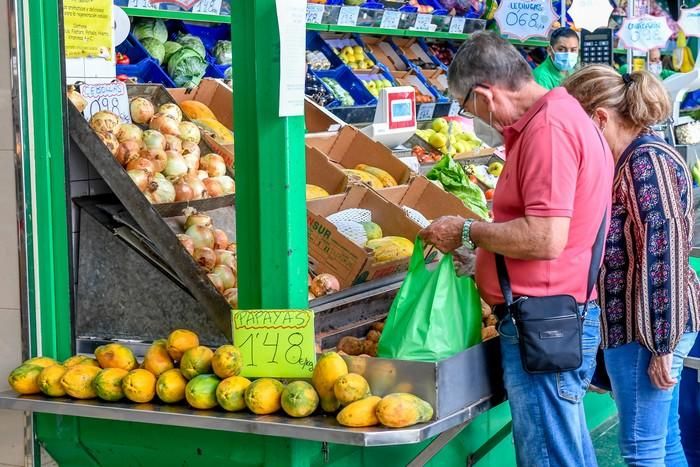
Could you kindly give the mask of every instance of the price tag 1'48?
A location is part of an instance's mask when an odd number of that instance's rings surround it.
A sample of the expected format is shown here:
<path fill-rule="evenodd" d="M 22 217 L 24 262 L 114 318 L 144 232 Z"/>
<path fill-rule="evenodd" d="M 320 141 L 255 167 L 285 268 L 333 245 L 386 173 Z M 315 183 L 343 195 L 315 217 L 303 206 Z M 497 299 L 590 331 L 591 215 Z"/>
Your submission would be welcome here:
<path fill-rule="evenodd" d="M 340 8 L 339 16 L 337 21 L 337 25 L 342 26 L 356 26 L 359 16 L 360 10 L 360 6 L 344 6 Z"/>
<path fill-rule="evenodd" d="M 220 14 L 221 9 L 222 5 L 222 0 L 199 0 L 199 2 L 193 6 L 192 11 L 194 13 L 212 14 L 216 15 Z"/>
<path fill-rule="evenodd" d="M 88 121 L 96 113 L 102 111 L 109 111 L 118 115 L 124 123 L 131 123 L 129 100 L 125 83 L 119 82 L 113 83 L 97 84 L 82 84 L 80 87 L 80 93 L 87 100 L 87 104 L 83 114 Z"/>
<path fill-rule="evenodd" d="M 314 323 L 314 313 L 310 310 L 234 310 L 233 315 L 233 340 L 243 355 L 243 367 L 240 375 L 247 377 L 297 378 L 311 378 L 316 361 Z"/>
<path fill-rule="evenodd" d="M 306 16 L 306 20 L 307 24 L 321 24 L 323 20 L 324 10 L 324 5 L 320 4 L 308 3 L 307 6 Z"/>

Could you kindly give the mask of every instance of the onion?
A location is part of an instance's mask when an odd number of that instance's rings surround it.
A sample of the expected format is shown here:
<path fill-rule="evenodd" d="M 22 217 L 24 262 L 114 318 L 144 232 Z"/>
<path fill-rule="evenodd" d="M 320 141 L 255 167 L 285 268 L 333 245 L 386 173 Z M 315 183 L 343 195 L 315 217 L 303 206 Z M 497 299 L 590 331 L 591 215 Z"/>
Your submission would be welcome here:
<path fill-rule="evenodd" d="M 76 89 L 75 85 L 69 85 L 67 88 L 67 96 L 68 98 L 78 110 L 78 111 L 82 113 L 87 105 L 87 101 Z"/>
<path fill-rule="evenodd" d="M 198 170 L 197 172 L 197 176 L 200 180 L 204 180 L 208 178 L 209 178 L 209 176 L 207 172 L 203 170 Z"/>
<path fill-rule="evenodd" d="M 183 155 L 187 156 L 189 154 L 196 154 L 197 159 L 199 159 L 201 155 L 201 151 L 198 145 L 190 141 L 184 141 L 182 144 L 182 149 Z"/>
<path fill-rule="evenodd" d="M 163 171 L 164 175 L 171 180 L 179 178 L 183 176 L 187 173 L 188 168 L 183 156 L 179 153 L 174 151 L 166 151 L 167 159 L 166 167 Z"/>
<path fill-rule="evenodd" d="M 199 225 L 204 227 L 211 228 L 212 226 L 212 222 L 210 216 L 198 212 L 194 207 L 189 207 L 182 210 L 186 219 L 183 228 L 187 230 L 194 225 Z"/>
<path fill-rule="evenodd" d="M 188 141 L 196 144 L 200 143 L 201 135 L 199 128 L 193 123 L 187 121 L 179 123 L 179 127 L 180 137 L 183 141 Z"/>
<path fill-rule="evenodd" d="M 145 149 L 141 151 L 140 156 L 143 158 L 149 159 L 153 163 L 155 172 L 159 173 L 163 171 L 167 163 L 167 154 L 161 149 Z"/>
<path fill-rule="evenodd" d="M 152 202 L 153 204 L 170 203 L 174 202 L 176 194 L 173 184 L 159 173 L 157 173 L 150 182 L 149 186 Z"/>
<path fill-rule="evenodd" d="M 195 248 L 194 252 L 192 256 L 199 266 L 203 268 L 206 272 L 212 272 L 216 264 L 216 256 L 214 252 L 211 248 L 205 247 L 201 247 L 199 248 Z M 222 279 L 221 275 L 216 274 Z"/>
<path fill-rule="evenodd" d="M 123 166 L 126 166 L 130 161 L 134 159 L 138 159 L 141 149 L 141 145 L 139 141 L 127 140 L 120 144 L 115 155 L 116 160 Z"/>
<path fill-rule="evenodd" d="M 224 291 L 223 285 L 222 281 L 218 275 L 211 274 L 207 274 L 207 276 L 214 286 L 219 292 L 219 293 L 223 293 Z"/>
<path fill-rule="evenodd" d="M 220 264 L 225 265 L 229 267 L 234 270 L 238 269 L 237 268 L 236 256 L 234 252 L 223 249 L 216 249 L 215 253 L 217 257 L 217 265 Z"/>
<path fill-rule="evenodd" d="M 167 150 L 171 150 L 182 153 L 182 140 L 176 136 L 172 135 L 165 135 L 165 139 L 166 143 L 165 148 Z"/>
<path fill-rule="evenodd" d="M 308 294 L 308 300 L 310 301 L 315 299 L 316 298 L 314 294 L 309 291 Z"/>
<path fill-rule="evenodd" d="M 178 123 L 176 120 L 168 115 L 161 113 L 156 113 L 150 121 L 149 126 L 150 128 L 158 131 L 165 135 L 166 134 L 177 136 L 180 134 Z"/>
<path fill-rule="evenodd" d="M 178 202 L 187 201 L 191 201 L 194 196 L 194 192 L 184 176 L 175 182 L 174 185 L 176 195 L 175 196 L 175 201 Z"/>
<path fill-rule="evenodd" d="M 213 249 L 224 249 L 229 243 L 227 235 L 223 230 L 219 229 L 213 229 L 213 233 L 215 241 Z"/>
<path fill-rule="evenodd" d="M 150 121 L 153 116 L 155 112 L 154 106 L 149 100 L 142 97 L 137 97 L 132 99 L 130 103 L 130 110 L 132 121 L 138 124 L 146 124 Z"/>
<path fill-rule="evenodd" d="M 188 174 L 197 174 L 199 167 L 199 155 L 191 152 L 183 153 L 183 157 L 188 168 Z"/>
<path fill-rule="evenodd" d="M 230 243 L 227 247 L 226 249 L 235 253 L 237 253 L 237 244 L 235 243 Z"/>
<path fill-rule="evenodd" d="M 236 287 L 237 283 L 237 279 L 235 271 L 231 268 L 225 265 L 216 265 L 213 269 L 212 274 L 218 275 L 221 279 L 223 283 L 224 289 Z"/>
<path fill-rule="evenodd" d="M 119 130 L 115 133 L 120 143 L 131 140 L 140 142 L 143 136 L 143 131 L 137 125 L 133 124 L 122 124 L 119 128 Z"/>
<path fill-rule="evenodd" d="M 206 191 L 209 197 L 216 197 L 224 195 L 223 188 L 218 180 L 211 178 L 207 178 L 203 180 L 203 182 L 206 188 Z"/>
<path fill-rule="evenodd" d="M 137 187 L 141 192 L 145 191 L 149 184 L 149 174 L 144 170 L 130 170 L 126 172 L 132 180 L 133 180 Z"/>
<path fill-rule="evenodd" d="M 213 177 L 213 179 L 220 183 L 224 194 L 235 194 L 235 181 L 230 177 L 225 175 L 223 176 Z"/>
<path fill-rule="evenodd" d="M 181 122 L 183 117 L 182 112 L 180 108 L 177 104 L 171 103 L 167 103 L 159 106 L 158 112 L 169 116 L 175 120 L 179 123 Z"/>
<path fill-rule="evenodd" d="M 214 245 L 214 238 L 213 233 L 211 229 L 207 227 L 199 225 L 193 225 L 184 232 L 191 237 L 194 243 L 195 249 L 200 248 L 207 248 L 212 249 Z"/>
<path fill-rule="evenodd" d="M 223 294 L 228 303 L 233 309 L 237 309 L 238 307 L 238 289 L 236 288 L 231 288 L 224 291 Z"/>
<path fill-rule="evenodd" d="M 197 200 L 202 199 L 207 197 L 206 187 L 202 181 L 198 177 L 189 175 L 187 178 L 187 181 L 193 191 L 193 200 Z"/>
<path fill-rule="evenodd" d="M 177 234 L 176 236 L 180 242 L 187 252 L 191 255 L 193 255 L 194 251 L 194 243 L 192 239 L 188 235 L 184 234 Z"/>
<path fill-rule="evenodd" d="M 210 153 L 200 158 L 200 168 L 207 171 L 208 175 L 211 177 L 215 177 L 222 176 L 226 174 L 226 167 L 224 159 L 219 155 L 214 153 Z"/>
<path fill-rule="evenodd" d="M 143 134 L 143 142 L 145 147 L 149 149 L 158 149 L 165 150 L 166 146 L 166 140 L 163 134 L 158 131 L 154 130 L 146 130 Z"/>
<path fill-rule="evenodd" d="M 96 131 L 98 136 L 108 149 L 112 155 L 116 155 L 119 147 L 119 142 L 115 135 L 112 133 L 104 131 Z"/>
<path fill-rule="evenodd" d="M 133 158 L 127 163 L 126 168 L 128 170 L 134 170 L 141 169 L 147 172 L 151 176 L 156 173 L 154 163 L 150 160 L 146 158 L 137 156 L 136 158 Z"/>
<path fill-rule="evenodd" d="M 310 288 L 310 292 L 314 294 L 314 296 L 319 297 L 331 294 L 339 291 L 340 287 L 338 279 L 334 276 L 330 274 L 324 273 L 325 274 L 320 274 L 313 279 Z"/>
<path fill-rule="evenodd" d="M 99 111 L 92 116 L 88 125 L 96 132 L 105 132 L 114 133 L 118 132 L 120 124 L 120 117 L 114 113 L 107 111 Z"/>

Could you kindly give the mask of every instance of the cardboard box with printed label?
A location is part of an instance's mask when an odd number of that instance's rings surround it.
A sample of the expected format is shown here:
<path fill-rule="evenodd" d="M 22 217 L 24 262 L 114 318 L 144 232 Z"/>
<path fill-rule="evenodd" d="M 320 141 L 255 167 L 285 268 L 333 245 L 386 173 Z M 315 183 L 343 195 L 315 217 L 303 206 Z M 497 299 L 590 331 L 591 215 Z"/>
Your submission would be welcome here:
<path fill-rule="evenodd" d="M 311 269 L 314 273 L 330 273 L 337 277 L 342 288 L 403 272 L 407 269 L 410 258 L 403 258 L 392 261 L 377 263 L 374 258 L 372 251 L 361 246 L 344 235 L 326 218 L 330 215 L 347 209 L 356 208 L 369 210 L 372 214 L 372 221 L 378 224 L 382 229 L 384 236 L 399 236 L 414 241 L 421 227 L 406 216 L 403 210 L 367 187 L 361 186 L 352 186 L 345 195 L 338 195 L 307 202 L 308 245 Z"/>
<path fill-rule="evenodd" d="M 347 189 L 348 181 L 347 176 L 334 164 L 330 162 L 326 156 L 317 149 L 306 145 L 306 183 L 320 187 L 332 195 L 344 193 Z"/>

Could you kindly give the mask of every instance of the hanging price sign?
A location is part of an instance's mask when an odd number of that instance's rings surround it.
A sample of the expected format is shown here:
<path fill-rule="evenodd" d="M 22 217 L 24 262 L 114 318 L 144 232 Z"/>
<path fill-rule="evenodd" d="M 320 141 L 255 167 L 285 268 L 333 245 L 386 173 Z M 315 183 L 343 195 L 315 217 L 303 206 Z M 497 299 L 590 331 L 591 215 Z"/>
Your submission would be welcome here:
<path fill-rule="evenodd" d="M 413 29 L 419 31 L 430 31 L 432 24 L 432 14 L 426 14 L 418 13 L 416 19 Z"/>
<path fill-rule="evenodd" d="M 308 3 L 306 13 L 306 24 L 321 24 L 323 19 L 324 11 L 324 5 L 320 4 Z"/>
<path fill-rule="evenodd" d="M 655 48 L 664 48 L 672 33 L 664 17 L 657 17 L 649 15 L 643 15 L 643 16 L 626 19 L 621 26 L 617 34 L 623 47 L 637 50 L 645 52 Z"/>
<path fill-rule="evenodd" d="M 568 13 L 574 21 L 575 26 L 592 32 L 599 28 L 606 28 L 609 24 L 610 17 L 613 11 L 613 7 L 608 0 L 575 0 L 572 6 L 568 9 Z"/>
<path fill-rule="evenodd" d="M 243 355 L 243 367 L 240 375 L 247 377 L 311 378 L 316 360 L 315 347 L 314 312 L 310 310 L 236 310 L 233 314 L 233 341 Z"/>
<path fill-rule="evenodd" d="M 199 0 L 199 2 L 192 7 L 192 12 L 197 13 L 212 14 L 219 15 L 221 10 L 222 4 L 222 0 Z"/>
<path fill-rule="evenodd" d="M 550 1 L 546 0 L 503 0 L 499 6 L 494 17 L 498 23 L 501 33 L 510 37 L 523 40 L 533 37 L 548 37 L 551 27 L 557 16 L 553 9 Z"/>
<path fill-rule="evenodd" d="M 435 111 L 436 105 L 435 103 L 423 103 L 418 109 L 417 116 L 417 120 L 421 121 L 426 120 L 431 120 L 433 117 Z"/>
<path fill-rule="evenodd" d="M 456 101 L 452 101 L 449 109 L 448 116 L 453 117 L 458 115 L 461 109 L 461 105 L 460 103 Z"/>
<path fill-rule="evenodd" d="M 360 11 L 360 6 L 344 6 L 340 8 L 339 16 L 337 21 L 337 25 L 342 26 L 356 26 L 358 19 Z"/>
<path fill-rule="evenodd" d="M 700 6 L 689 9 L 681 9 L 681 15 L 678 23 L 681 28 L 687 37 L 700 37 Z"/>
<path fill-rule="evenodd" d="M 458 17 L 456 16 L 452 18 L 450 25 L 449 33 L 458 34 L 463 34 L 466 22 L 466 17 Z"/>
<path fill-rule="evenodd" d="M 153 4 L 152 4 L 150 0 L 128 0 L 128 7 L 136 8 L 151 9 L 157 8 L 158 7 Z"/>
<path fill-rule="evenodd" d="M 123 82 L 113 82 L 115 83 L 95 84 L 82 84 L 80 87 L 80 94 L 86 99 L 87 104 L 83 113 L 86 119 L 89 120 L 95 114 L 100 111 L 109 111 L 118 115 L 124 123 L 131 123 L 130 110 L 129 101 L 126 86 Z"/>
<path fill-rule="evenodd" d="M 382 20 L 379 28 L 388 29 L 397 29 L 399 25 L 401 16 L 401 12 L 396 10 L 385 10 L 383 13 Z"/>

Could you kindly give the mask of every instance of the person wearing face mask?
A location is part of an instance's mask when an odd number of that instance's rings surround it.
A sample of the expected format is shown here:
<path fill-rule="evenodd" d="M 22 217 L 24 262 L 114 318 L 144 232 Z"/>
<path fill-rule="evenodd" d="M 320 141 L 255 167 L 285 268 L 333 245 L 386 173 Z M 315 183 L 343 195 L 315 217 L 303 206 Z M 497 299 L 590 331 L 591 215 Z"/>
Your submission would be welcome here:
<path fill-rule="evenodd" d="M 616 160 L 611 227 L 607 236 L 606 253 L 599 279 L 604 357 L 620 419 L 620 449 L 627 465 L 688 466 L 680 440 L 679 419 L 679 381 L 684 360 L 693 346 L 700 328 L 700 283 L 689 263 L 689 255 L 693 242 L 694 212 L 692 180 L 686 161 L 674 148 L 652 133 L 650 127 L 667 119 L 671 112 L 671 102 L 661 82 L 644 70 L 620 76 L 612 67 L 592 65 L 578 71 L 564 83 L 564 87 L 577 99 L 603 132 Z"/>
<path fill-rule="evenodd" d="M 664 66 L 660 49 L 656 48 L 650 50 L 648 53 L 648 71 L 655 76 L 656 76 L 663 80 L 675 74 L 677 72 L 665 68 Z M 627 64 L 623 64 L 619 69 L 619 73 L 622 75 L 629 72 L 629 68 Z"/>
<path fill-rule="evenodd" d="M 423 240 L 444 252 L 452 252 L 463 247 L 476 251 L 476 280 L 481 295 L 498 317 L 504 382 L 512 415 L 513 435 L 518 465 L 596 466 L 595 454 L 586 424 L 582 400 L 595 367 L 600 334 L 599 309 L 588 289 L 601 263 L 594 251 L 602 252 L 602 242 L 610 211 L 613 164 L 612 156 L 599 131 L 578 102 L 562 86 L 549 91 L 535 82 L 530 67 L 514 47 L 494 32 L 481 32 L 474 35 L 460 47 L 448 72 L 449 90 L 462 104 L 462 115 L 474 118 L 480 137 L 504 140 L 507 160 L 498 182 L 493 200 L 493 222 L 449 216 L 438 219 L 419 233 Z M 514 301 L 529 297 L 571 296 L 578 305 L 577 319 L 587 310 L 582 326 L 582 362 L 576 370 L 533 373 L 525 370 L 525 349 L 521 348 L 519 335 L 500 285 L 496 253 L 507 271 Z"/>
<path fill-rule="evenodd" d="M 580 43 L 578 34 L 573 30 L 569 28 L 560 28 L 553 31 L 550 36 L 550 45 L 548 48 L 548 58 L 534 70 L 534 75 L 535 81 L 543 87 L 549 90 L 561 85 L 562 81 L 572 72 L 578 63 L 579 59 L 579 51 Z"/>

